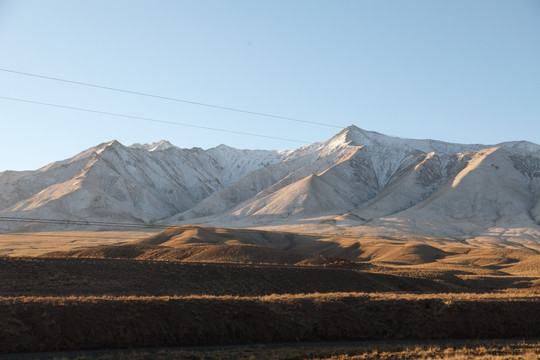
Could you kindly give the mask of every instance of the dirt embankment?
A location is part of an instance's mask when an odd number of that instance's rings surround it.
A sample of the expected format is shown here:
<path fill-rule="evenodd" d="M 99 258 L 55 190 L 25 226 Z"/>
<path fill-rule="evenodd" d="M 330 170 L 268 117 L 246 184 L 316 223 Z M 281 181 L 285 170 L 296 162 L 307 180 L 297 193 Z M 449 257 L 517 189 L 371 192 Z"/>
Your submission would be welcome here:
<path fill-rule="evenodd" d="M 0 353 L 83 349 L 226 344 L 347 340 L 418 339 L 540 337 L 540 300 L 465 300 L 451 301 L 433 298 L 412 300 L 396 299 L 375 299 L 360 295 L 310 296 L 292 296 L 285 295 L 256 298 L 215 297 L 181 298 L 98 298 L 88 299 L 64 298 L 4 299 L 0 301 Z"/>

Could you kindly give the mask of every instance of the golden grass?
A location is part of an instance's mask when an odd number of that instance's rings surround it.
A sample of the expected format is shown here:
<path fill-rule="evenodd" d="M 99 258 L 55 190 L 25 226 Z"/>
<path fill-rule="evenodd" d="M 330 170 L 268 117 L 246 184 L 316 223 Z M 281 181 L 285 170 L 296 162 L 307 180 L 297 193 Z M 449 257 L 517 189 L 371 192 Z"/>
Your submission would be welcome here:
<path fill-rule="evenodd" d="M 55 250 L 54 257 L 125 258 L 174 261 L 267 263 L 284 264 L 324 265 L 325 259 L 340 258 L 362 264 L 377 267 L 372 270 L 405 276 L 430 273 L 454 272 L 458 278 L 462 275 L 527 277 L 540 279 L 540 252 L 523 249 L 472 246 L 445 239 L 378 238 L 371 236 L 354 237 L 318 234 L 299 234 L 284 232 L 271 232 L 252 229 L 231 229 L 186 225 L 173 227 L 157 233 L 129 232 L 67 232 L 0 235 L 0 255 L 38 255 Z"/>
<path fill-rule="evenodd" d="M 157 231 L 56 231 L 54 232 L 16 233 L 4 234 L 0 234 L 0 255 L 19 256 L 38 256 L 45 253 L 53 251 L 67 251 L 76 249 L 107 245 L 120 244 L 129 242 L 149 236 Z"/>
<path fill-rule="evenodd" d="M 307 300 L 313 302 L 331 302 L 346 299 L 358 299 L 372 302 L 393 300 L 404 301 L 441 300 L 446 302 L 471 301 L 478 302 L 501 301 L 531 301 L 540 302 L 540 289 L 535 291 L 519 292 L 506 291 L 491 293 L 431 293 L 427 294 L 417 293 L 377 293 L 355 292 L 321 293 L 293 294 L 275 294 L 259 296 L 217 295 L 184 295 L 162 296 L 138 296 L 134 295 L 122 296 L 103 295 L 99 296 L 82 296 L 78 295 L 66 296 L 0 296 L 0 304 L 31 303 L 45 303 L 56 304 L 112 302 L 165 302 L 177 300 L 241 301 L 274 302 L 289 302 L 299 300 Z"/>
<path fill-rule="evenodd" d="M 391 346 L 386 347 L 367 349 L 362 352 L 351 350 L 347 353 L 343 354 L 334 354 L 329 356 L 313 357 L 310 359 L 327 360 L 354 360 L 377 359 L 387 360 L 394 359 L 429 359 L 452 360 L 467 360 L 471 359 L 490 360 L 537 360 L 540 354 L 540 342 L 526 343 L 522 342 L 515 344 L 499 344 L 495 343 L 483 345 L 472 345 L 458 347 L 451 345 L 436 345 L 412 346 L 408 345 L 395 347 L 393 350 Z"/>

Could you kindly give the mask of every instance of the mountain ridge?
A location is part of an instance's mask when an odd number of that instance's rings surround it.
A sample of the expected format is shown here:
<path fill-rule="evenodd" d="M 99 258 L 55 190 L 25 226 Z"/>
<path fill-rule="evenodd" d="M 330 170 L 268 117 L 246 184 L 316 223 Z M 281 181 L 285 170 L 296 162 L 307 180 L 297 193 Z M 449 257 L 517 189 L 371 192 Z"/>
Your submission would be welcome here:
<path fill-rule="evenodd" d="M 205 150 L 200 148 L 182 149 L 165 140 L 149 144 L 136 144 L 125 146 L 115 140 L 92 147 L 68 159 L 52 163 L 34 171 L 0 173 L 0 215 L 28 218 L 84 219 L 169 224 L 199 223 L 208 225 L 246 227 L 262 226 L 279 227 L 294 226 L 305 231 L 342 231 L 364 233 L 397 234 L 401 232 L 421 236 L 438 236 L 470 241 L 486 237 L 503 242 L 514 242 L 540 245 L 540 146 L 531 142 L 513 141 L 493 145 L 457 144 L 433 140 L 402 139 L 364 130 L 351 125 L 326 141 L 312 144 L 293 150 L 241 150 L 222 145 Z M 30 222 L 26 224 L 1 222 L 0 227 L 3 231 L 30 231 L 44 226 Z"/>

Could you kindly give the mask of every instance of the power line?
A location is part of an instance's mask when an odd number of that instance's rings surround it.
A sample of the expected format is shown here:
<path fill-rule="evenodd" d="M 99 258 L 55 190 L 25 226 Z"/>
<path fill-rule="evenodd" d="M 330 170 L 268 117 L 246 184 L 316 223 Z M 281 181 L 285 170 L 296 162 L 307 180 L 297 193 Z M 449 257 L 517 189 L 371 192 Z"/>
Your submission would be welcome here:
<path fill-rule="evenodd" d="M 298 140 L 251 133 L 204 126 L 176 122 L 151 118 L 128 115 L 103 111 L 91 109 L 70 106 L 29 100 L 24 99 L 0 96 L 0 99 L 46 106 L 93 113 L 104 115 L 126 118 L 134 119 L 153 122 L 195 128 L 243 135 L 278 140 L 301 143 L 310 144 L 310 142 Z"/>
<path fill-rule="evenodd" d="M 144 224 L 140 223 L 128 223 L 114 222 L 92 221 L 77 220 L 59 219 L 35 218 L 13 217 L 0 217 L 0 221 L 5 222 L 11 221 L 12 222 L 37 223 L 44 224 L 74 225 L 85 226 L 94 226 L 113 227 L 136 228 L 150 228 L 165 229 L 171 225 Z"/>
<path fill-rule="evenodd" d="M 60 229 L 57 233 L 49 233 L 45 234 L 40 232 L 36 233 L 31 232 L 27 233 L 0 233 L 0 242 L 2 239 L 2 237 L 29 237 L 33 238 L 40 237 L 56 238 L 79 239 L 104 239 L 109 240 L 113 239 L 122 241 L 123 240 L 136 240 L 141 238 L 139 237 L 130 237 L 132 236 L 125 237 L 125 235 L 115 236 L 104 236 L 100 235 L 101 231 L 91 232 L 99 235 L 72 235 L 70 232 L 62 233 Z M 110 230 L 113 232 L 119 232 L 122 230 Z M 78 232 L 77 230 L 72 232 Z M 91 231 L 86 231 L 87 233 Z"/>
<path fill-rule="evenodd" d="M 72 84 L 119 92 L 135 95 L 160 99 L 165 100 L 178 102 L 200 106 L 248 114 L 279 119 L 284 120 L 304 123 L 341 129 L 346 126 L 340 126 L 324 123 L 276 115 L 251 111 L 235 108 L 211 104 L 192 101 L 183 99 L 164 96 L 141 92 L 111 87 L 76 81 L 59 78 L 36 74 L 17 71 L 8 69 L 0 68 L 0 71 L 50 80 Z"/>

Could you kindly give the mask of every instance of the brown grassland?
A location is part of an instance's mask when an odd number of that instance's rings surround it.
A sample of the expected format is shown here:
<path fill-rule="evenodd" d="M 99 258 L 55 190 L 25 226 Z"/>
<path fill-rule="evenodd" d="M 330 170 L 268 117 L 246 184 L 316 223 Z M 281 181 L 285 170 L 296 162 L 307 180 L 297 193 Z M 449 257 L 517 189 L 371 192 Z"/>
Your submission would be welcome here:
<path fill-rule="evenodd" d="M 409 341 L 455 339 L 540 339 L 540 254 L 533 249 L 481 247 L 461 243 L 390 239 L 359 238 L 240 229 L 224 229 L 184 226 L 171 228 L 159 233 L 92 233 L 85 244 L 84 234 L 27 234 L 49 239 L 50 244 L 37 243 L 25 254 L 20 243 L 17 252 L 0 238 L 0 253 L 11 254 L 0 258 L 0 353 L 21 353 L 51 351 L 161 347 L 344 341 L 403 341 L 399 344 L 352 345 L 338 349 L 331 346 L 196 350 L 165 350 L 131 353 L 132 358 L 275 358 L 350 359 L 379 358 L 390 359 L 423 358 L 457 359 L 475 357 L 489 359 L 538 358 L 539 344 L 537 340 L 455 345 L 451 343 L 424 345 Z M 91 359 L 114 355 L 94 354 Z"/>
<path fill-rule="evenodd" d="M 119 244 L 136 240 L 151 235 L 153 232 L 141 231 L 68 231 L 64 232 L 60 231 L 54 231 L 52 232 L 18 233 L 12 233 L 0 234 L 0 255 L 11 256 L 38 256 L 45 253 L 53 251 L 67 251 L 75 249 L 95 247 L 96 246 Z"/>

